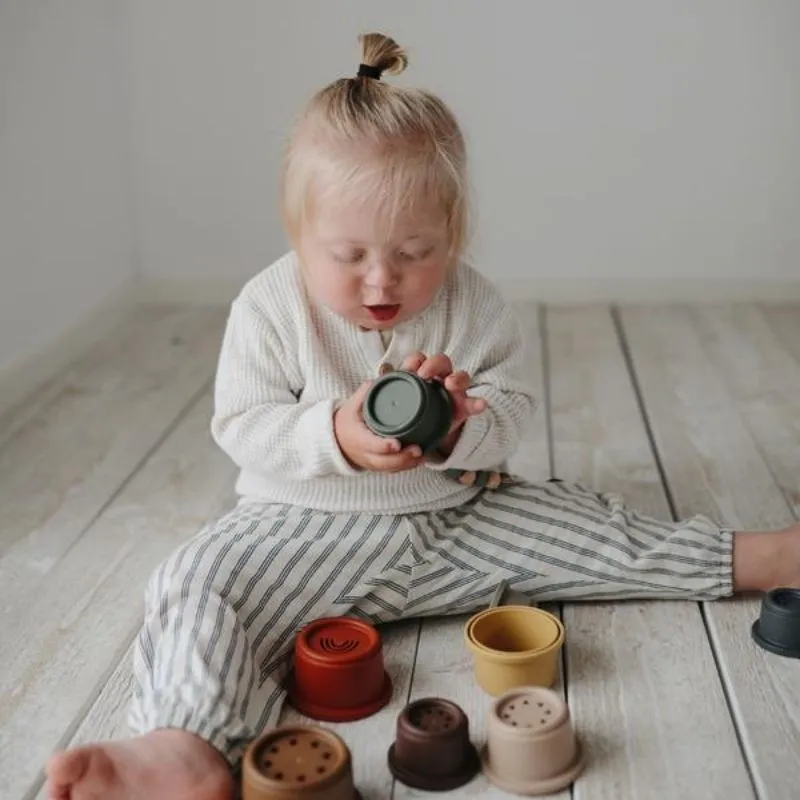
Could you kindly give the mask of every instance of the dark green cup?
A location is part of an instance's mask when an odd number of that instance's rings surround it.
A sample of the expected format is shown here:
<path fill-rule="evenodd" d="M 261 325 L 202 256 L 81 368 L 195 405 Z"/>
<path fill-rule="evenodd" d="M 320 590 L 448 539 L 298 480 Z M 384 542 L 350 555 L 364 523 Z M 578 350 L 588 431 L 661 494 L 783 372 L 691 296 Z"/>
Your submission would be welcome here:
<path fill-rule="evenodd" d="M 422 379 L 415 374 L 404 370 L 398 370 L 387 374 L 376 381 L 369 391 L 364 404 L 364 420 L 368 427 L 379 436 L 398 439 L 403 446 L 418 445 L 424 453 L 434 450 L 448 433 L 453 417 L 453 407 L 449 393 L 440 381 Z"/>

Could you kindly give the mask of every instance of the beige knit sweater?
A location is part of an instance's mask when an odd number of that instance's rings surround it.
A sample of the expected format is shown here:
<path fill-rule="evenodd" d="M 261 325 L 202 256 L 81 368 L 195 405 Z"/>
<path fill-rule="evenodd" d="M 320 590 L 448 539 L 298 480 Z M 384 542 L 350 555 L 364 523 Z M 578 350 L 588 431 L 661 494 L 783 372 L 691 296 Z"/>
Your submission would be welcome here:
<path fill-rule="evenodd" d="M 244 498 L 339 512 L 407 513 L 455 507 L 471 498 L 477 490 L 458 483 L 444 471 L 450 469 L 478 470 L 496 468 L 512 455 L 535 404 L 524 370 L 524 344 L 516 319 L 490 282 L 469 266 L 460 264 L 424 313 L 395 327 L 387 347 L 378 333 L 363 330 L 330 311 L 312 304 L 304 291 L 295 254 L 291 252 L 249 281 L 232 304 L 219 359 L 211 430 L 215 440 L 240 468 L 236 491 Z M 456 369 L 465 369 L 474 377 L 470 394 L 487 398 L 488 410 L 467 422 L 449 459 L 393 474 L 354 470 L 343 457 L 334 434 L 332 419 L 335 406 L 352 394 L 364 380 L 377 377 L 383 361 L 399 367 L 404 358 L 418 350 L 430 355 L 442 352 L 450 356 Z"/>

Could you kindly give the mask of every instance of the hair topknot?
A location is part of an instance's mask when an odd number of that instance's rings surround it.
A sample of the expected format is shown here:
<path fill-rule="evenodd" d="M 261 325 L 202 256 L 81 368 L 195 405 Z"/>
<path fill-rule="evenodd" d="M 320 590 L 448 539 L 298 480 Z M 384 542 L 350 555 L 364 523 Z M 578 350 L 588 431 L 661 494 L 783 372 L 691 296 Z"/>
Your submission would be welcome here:
<path fill-rule="evenodd" d="M 457 121 L 449 107 L 434 93 L 421 89 L 395 85 L 373 78 L 359 69 L 360 74 L 338 78 L 313 94 L 293 128 L 285 154 L 282 173 L 281 203 L 285 227 L 295 245 L 303 226 L 325 203 L 346 204 L 366 203 L 389 231 L 400 215 L 424 207 L 426 214 L 440 210 L 445 215 L 453 260 L 461 253 L 468 231 L 468 209 L 465 141 Z M 396 75 L 406 68 L 408 61 L 405 50 L 388 36 L 378 33 L 361 34 L 362 65 L 375 71 Z"/>
<path fill-rule="evenodd" d="M 402 73 L 408 64 L 407 52 L 390 37 L 380 33 L 369 33 L 358 36 L 362 49 L 361 62 L 391 75 L 396 75 Z"/>

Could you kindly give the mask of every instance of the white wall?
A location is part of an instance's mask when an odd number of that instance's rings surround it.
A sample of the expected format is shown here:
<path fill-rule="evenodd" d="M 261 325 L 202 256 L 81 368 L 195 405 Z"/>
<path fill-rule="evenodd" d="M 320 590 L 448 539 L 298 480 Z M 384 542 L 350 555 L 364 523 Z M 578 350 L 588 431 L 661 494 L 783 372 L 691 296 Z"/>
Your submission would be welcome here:
<path fill-rule="evenodd" d="M 130 206 L 129 104 L 122 69 L 127 63 L 126 32 L 121 23 L 121 3 L 108 0 L 76 0 L 66 3 L 49 0 L 5 0 L 0 3 L 0 372 L 8 373 L 49 348 L 58 347 L 60 338 L 70 335 L 112 297 L 116 297 L 133 273 L 133 246 Z"/>
<path fill-rule="evenodd" d="M 615 0 L 574 2 L 446 0 L 297 0 L 277 2 L 198 0 L 131 0 L 133 119 L 137 160 L 135 180 L 143 274 L 154 280 L 242 281 L 280 253 L 284 247 L 276 206 L 276 180 L 281 148 L 292 114 L 315 88 L 357 68 L 357 32 L 373 28 L 391 33 L 411 50 L 411 67 L 401 80 L 438 90 L 458 112 L 470 139 L 480 220 L 476 251 L 480 268 L 506 281 L 662 281 L 672 278 L 754 286 L 800 279 L 800 5 L 794 0 L 673 0 L 667 3 Z"/>

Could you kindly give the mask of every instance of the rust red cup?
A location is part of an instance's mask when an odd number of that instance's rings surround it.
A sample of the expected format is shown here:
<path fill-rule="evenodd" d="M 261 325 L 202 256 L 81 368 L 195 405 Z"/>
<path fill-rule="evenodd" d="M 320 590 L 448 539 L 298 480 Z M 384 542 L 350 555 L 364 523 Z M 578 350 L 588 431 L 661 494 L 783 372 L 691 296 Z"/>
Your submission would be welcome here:
<path fill-rule="evenodd" d="M 289 677 L 288 698 L 291 705 L 302 714 L 312 719 L 329 722 L 347 722 L 362 719 L 375 713 L 387 704 L 392 694 L 392 682 L 384 667 L 382 639 L 378 630 L 372 624 L 350 617 L 329 617 L 313 621 L 300 630 L 295 639 L 292 670 Z"/>
<path fill-rule="evenodd" d="M 480 760 L 476 749 L 470 740 L 468 720 L 462 709 L 453 702 L 440 698 L 423 698 L 407 705 L 398 717 L 396 725 L 396 738 L 388 753 L 388 766 L 393 776 L 405 785 L 425 791 L 448 791 L 464 785 L 473 779 L 480 770 Z"/>

